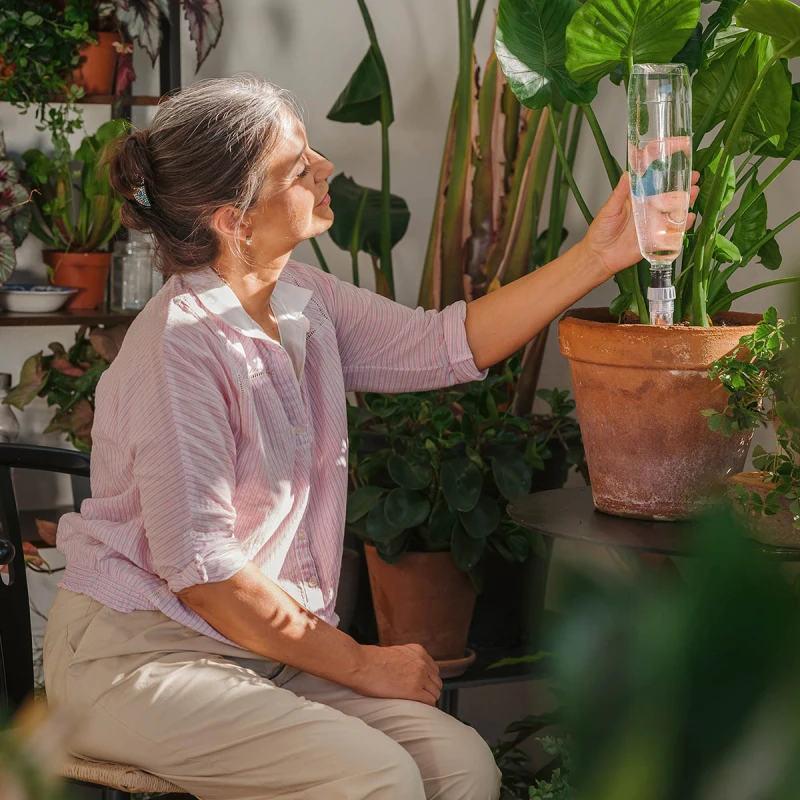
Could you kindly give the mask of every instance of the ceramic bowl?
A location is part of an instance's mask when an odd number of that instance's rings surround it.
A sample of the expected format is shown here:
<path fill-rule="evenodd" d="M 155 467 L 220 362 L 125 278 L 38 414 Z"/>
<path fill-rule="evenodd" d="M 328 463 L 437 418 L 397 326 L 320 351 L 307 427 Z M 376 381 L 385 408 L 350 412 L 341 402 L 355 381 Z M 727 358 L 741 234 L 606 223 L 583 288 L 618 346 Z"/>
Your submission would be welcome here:
<path fill-rule="evenodd" d="M 11 285 L 0 286 L 0 308 L 12 312 L 35 313 L 47 313 L 59 310 L 71 296 L 79 291 L 75 288 L 45 285 L 23 284 L 15 284 Z"/>

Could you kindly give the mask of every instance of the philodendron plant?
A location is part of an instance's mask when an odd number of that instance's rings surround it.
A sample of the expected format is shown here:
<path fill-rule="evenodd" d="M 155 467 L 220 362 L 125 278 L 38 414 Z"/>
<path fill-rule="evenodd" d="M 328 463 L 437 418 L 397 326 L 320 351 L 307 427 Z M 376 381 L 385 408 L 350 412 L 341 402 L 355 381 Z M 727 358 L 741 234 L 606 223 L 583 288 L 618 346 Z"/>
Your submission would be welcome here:
<path fill-rule="evenodd" d="M 800 157 L 800 85 L 792 83 L 787 62 L 800 54 L 800 8 L 788 0 L 723 0 L 716 5 L 705 27 L 700 23 L 701 0 L 568 0 L 500 0 L 496 44 L 497 56 L 515 94 L 529 108 L 555 107 L 565 100 L 582 106 L 611 184 L 616 185 L 623 169 L 613 156 L 592 107 L 599 81 L 607 76 L 616 84 L 626 84 L 634 62 L 685 62 L 693 76 L 693 164 L 701 173 L 702 190 L 695 206 L 700 221 L 686 235 L 683 255 L 672 279 L 678 290 L 674 318 L 699 326 L 711 326 L 715 315 L 728 309 L 736 299 L 764 287 L 800 280 L 796 275 L 766 281 L 756 277 L 748 288 L 733 293 L 727 285 L 734 274 L 758 259 L 768 271 L 780 268 L 781 254 L 775 236 L 800 217 L 798 210 L 773 228 L 768 228 L 766 190 L 787 166 Z M 616 317 L 649 322 L 646 295 L 650 266 L 644 260 L 615 277 L 620 292 L 610 308 Z M 562 150 L 557 151 L 572 191 L 588 223 L 593 218 L 576 184 Z"/>
<path fill-rule="evenodd" d="M 456 564 L 481 587 L 481 561 L 486 551 L 494 551 L 510 562 L 524 562 L 532 552 L 545 552 L 541 538 L 522 529 L 506 515 L 506 503 L 530 492 L 535 471 L 545 470 L 546 462 L 558 447 L 566 457 L 564 471 L 583 462 L 580 436 L 567 392 L 540 392 L 540 396 L 552 407 L 550 416 L 522 418 L 511 411 L 511 399 L 520 368 L 519 359 L 511 359 L 503 375 L 490 375 L 484 382 L 471 384 L 465 392 L 457 389 L 396 395 L 367 394 L 364 408 L 349 407 L 351 491 L 348 498 L 347 520 L 349 531 L 373 542 L 382 558 L 392 564 L 407 551 L 451 551 Z M 370 431 L 382 442 L 380 448 L 371 452 L 364 445 Z"/>

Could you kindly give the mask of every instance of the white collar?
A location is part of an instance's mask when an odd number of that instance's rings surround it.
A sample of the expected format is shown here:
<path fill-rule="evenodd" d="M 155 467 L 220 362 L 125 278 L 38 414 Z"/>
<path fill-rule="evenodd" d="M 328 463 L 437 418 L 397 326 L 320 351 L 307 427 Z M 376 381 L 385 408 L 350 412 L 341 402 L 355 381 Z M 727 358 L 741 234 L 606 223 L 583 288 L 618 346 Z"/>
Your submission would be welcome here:
<path fill-rule="evenodd" d="M 264 331 L 246 312 L 230 286 L 223 281 L 212 269 L 207 268 L 200 271 L 189 273 L 182 276 L 186 284 L 197 296 L 206 309 L 222 319 L 229 325 L 248 337 L 274 342 Z M 313 294 L 311 290 L 296 285 L 280 278 L 273 289 L 270 304 L 280 328 L 282 322 L 301 320 L 306 321 L 303 312 Z"/>

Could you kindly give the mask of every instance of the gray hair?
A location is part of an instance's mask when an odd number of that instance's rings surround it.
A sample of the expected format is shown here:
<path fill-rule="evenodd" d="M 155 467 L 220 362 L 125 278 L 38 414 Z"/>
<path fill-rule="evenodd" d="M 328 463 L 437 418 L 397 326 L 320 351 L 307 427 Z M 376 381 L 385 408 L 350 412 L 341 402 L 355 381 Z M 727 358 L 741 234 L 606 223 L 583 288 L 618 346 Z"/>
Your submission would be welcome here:
<path fill-rule="evenodd" d="M 301 115 L 293 95 L 269 82 L 250 75 L 198 81 L 160 103 L 150 127 L 121 138 L 108 158 L 112 186 L 125 198 L 120 214 L 125 227 L 153 234 L 160 270 L 168 275 L 195 271 L 211 265 L 220 255 L 221 240 L 213 226 L 214 211 L 228 204 L 240 209 L 239 224 L 245 212 L 258 202 L 269 173 L 269 159 L 279 139 Z M 135 186 L 143 183 L 150 206 L 141 205 L 134 197 Z"/>

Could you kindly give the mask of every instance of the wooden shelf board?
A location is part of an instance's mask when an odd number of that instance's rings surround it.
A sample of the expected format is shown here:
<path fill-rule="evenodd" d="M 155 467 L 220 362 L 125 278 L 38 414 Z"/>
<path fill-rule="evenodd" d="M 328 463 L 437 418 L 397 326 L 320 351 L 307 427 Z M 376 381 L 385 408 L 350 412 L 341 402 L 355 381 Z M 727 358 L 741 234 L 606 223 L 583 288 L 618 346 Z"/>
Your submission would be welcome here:
<path fill-rule="evenodd" d="M 87 95 L 77 101 L 80 104 L 109 105 L 118 104 L 122 106 L 157 106 L 162 99 L 162 96 L 136 95 L 126 95 L 118 97 L 111 95 Z M 49 102 L 63 102 L 64 98 L 61 96 L 51 96 Z"/>
<path fill-rule="evenodd" d="M 136 316 L 137 312 L 117 312 L 105 309 L 93 310 L 77 310 L 68 309 L 60 311 L 47 313 L 28 313 L 0 311 L 0 327 L 71 325 L 100 325 L 129 324 Z"/>

